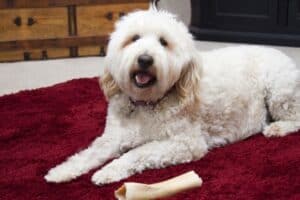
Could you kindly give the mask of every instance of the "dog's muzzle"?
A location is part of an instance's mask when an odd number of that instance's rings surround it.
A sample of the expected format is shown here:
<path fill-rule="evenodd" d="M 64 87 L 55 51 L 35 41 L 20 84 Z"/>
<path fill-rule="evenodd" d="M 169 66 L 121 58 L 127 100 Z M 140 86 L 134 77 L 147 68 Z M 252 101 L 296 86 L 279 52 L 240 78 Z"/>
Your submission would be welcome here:
<path fill-rule="evenodd" d="M 138 59 L 138 65 L 141 70 L 146 70 L 153 65 L 154 61 L 153 57 L 147 54 L 143 54 L 139 56 Z"/>
<path fill-rule="evenodd" d="M 135 85 L 139 88 L 146 88 L 151 86 L 155 84 L 156 80 L 156 76 L 151 73 L 151 72 L 143 70 L 138 70 L 133 73 L 132 73 L 131 77 Z"/>
<path fill-rule="evenodd" d="M 154 62 L 154 61 L 153 57 L 147 54 L 143 54 L 139 56 L 137 60 L 137 70 L 136 70 L 131 74 L 131 78 L 136 86 L 139 88 L 146 88 L 151 86 L 155 84 L 156 80 L 157 80 L 155 75 L 153 66 Z"/>

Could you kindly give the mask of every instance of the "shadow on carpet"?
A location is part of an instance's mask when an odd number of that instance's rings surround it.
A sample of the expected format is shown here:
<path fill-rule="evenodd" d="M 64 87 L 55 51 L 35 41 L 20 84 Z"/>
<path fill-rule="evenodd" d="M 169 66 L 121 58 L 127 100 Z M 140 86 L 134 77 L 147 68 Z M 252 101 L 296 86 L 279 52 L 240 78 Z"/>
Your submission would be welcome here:
<path fill-rule="evenodd" d="M 107 200 L 114 199 L 113 193 L 122 183 L 117 183 L 99 187 L 92 184 L 90 180 L 92 174 L 95 170 L 69 183 L 59 184 L 50 184 L 45 182 L 43 177 L 49 169 L 62 162 L 65 158 L 86 147 L 94 138 L 102 133 L 105 123 L 106 110 L 107 104 L 100 90 L 97 79 L 78 79 L 46 88 L 29 91 L 24 91 L 19 93 L 0 97 L 0 200 L 39 199 L 64 200 L 68 199 L 81 200 Z M 160 181 L 183 173 L 190 170 L 195 170 L 203 179 L 204 183 L 201 188 L 172 197 L 171 200 L 206 200 L 211 199 L 215 200 L 254 199 L 300 199 L 300 133 L 281 138 L 266 139 L 260 134 L 244 141 L 221 148 L 215 149 L 209 153 L 200 161 L 170 167 L 158 170 L 148 170 L 126 180 L 150 183 Z"/>

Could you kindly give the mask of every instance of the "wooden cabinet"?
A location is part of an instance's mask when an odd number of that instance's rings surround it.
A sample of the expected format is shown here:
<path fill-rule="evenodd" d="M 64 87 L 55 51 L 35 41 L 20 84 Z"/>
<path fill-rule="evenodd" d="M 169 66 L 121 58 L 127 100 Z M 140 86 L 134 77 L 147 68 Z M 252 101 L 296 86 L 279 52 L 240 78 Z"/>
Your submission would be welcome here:
<path fill-rule="evenodd" d="M 78 55 L 82 57 L 83 56 L 97 55 L 101 56 L 105 56 L 106 50 L 107 49 L 106 46 L 83 46 L 78 48 Z"/>
<path fill-rule="evenodd" d="M 148 9 L 149 4 L 147 0 L 70 0 L 66 1 L 48 0 L 35 1 L 29 0 L 15 0 L 5 1 L 0 0 L 0 62 L 7 61 L 33 60 L 40 59 L 47 59 L 65 57 L 90 56 L 105 56 L 107 41 L 109 33 L 113 31 L 115 21 L 127 13 L 137 9 Z"/>
<path fill-rule="evenodd" d="M 244 42 L 281 45 L 300 46 L 300 0 L 217 0 L 192 0 L 192 16 L 191 31 L 198 39 L 223 41 Z"/>
<path fill-rule="evenodd" d="M 136 9 L 139 8 L 147 9 L 148 5 L 143 3 L 138 3 L 134 4 L 116 4 L 104 6 L 98 5 L 100 6 L 84 6 L 78 7 L 77 11 L 78 27 L 77 25 L 78 31 L 78 35 L 83 36 L 89 36 L 97 34 L 104 35 L 112 31 L 114 27 L 114 23 L 121 17 L 127 13 Z"/>
<path fill-rule="evenodd" d="M 33 60 L 46 60 L 50 58 L 56 58 L 69 57 L 70 55 L 70 50 L 67 48 L 51 48 L 37 49 L 33 49 L 29 48 L 29 49 L 18 50 L 14 50 L 0 51 L 0 62 L 9 61 L 14 61 Z"/>
<path fill-rule="evenodd" d="M 0 27 L 0 41 L 28 40 L 31 39 L 43 39 L 63 37 L 68 37 L 68 14 L 66 8 L 40 8 L 38 9 L 14 9 L 0 10 L 0 20 L 1 18 Z"/>

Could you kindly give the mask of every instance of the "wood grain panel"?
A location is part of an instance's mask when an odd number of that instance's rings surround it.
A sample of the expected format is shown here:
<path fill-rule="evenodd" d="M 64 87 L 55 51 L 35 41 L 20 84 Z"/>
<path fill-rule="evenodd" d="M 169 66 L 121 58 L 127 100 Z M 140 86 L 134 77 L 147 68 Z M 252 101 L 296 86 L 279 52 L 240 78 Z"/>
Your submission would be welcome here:
<path fill-rule="evenodd" d="M 0 0 L 0 9 L 7 8 L 32 8 L 53 7 L 59 7 L 73 5 L 88 5 L 107 4 L 128 3 L 138 3 L 142 2 L 146 3 L 150 2 L 147 0 Z"/>
<path fill-rule="evenodd" d="M 67 8 L 40 8 L 38 9 L 16 9 L 0 10 L 0 17 L 1 21 L 0 26 L 0 41 L 9 41 L 31 39 L 43 39 L 64 37 L 68 36 L 68 25 Z"/>
<path fill-rule="evenodd" d="M 106 35 L 113 31 L 114 26 L 114 22 L 119 19 L 123 15 L 137 9 L 148 9 L 148 3 L 136 3 L 134 4 L 118 4 L 112 5 L 90 6 L 81 6 L 77 8 L 77 22 L 78 35 L 81 36 L 104 35 Z"/>
<path fill-rule="evenodd" d="M 105 46 L 82 46 L 78 48 L 78 56 L 105 56 L 107 47 Z"/>
<path fill-rule="evenodd" d="M 87 46 L 95 46 L 93 45 L 101 46 L 107 44 L 108 40 L 108 36 L 102 36 L 82 37 L 78 37 L 75 36 L 71 37 L 57 39 L 53 39 L 35 40 L 22 40 L 16 41 L 0 42 L 0 51 L 10 50 L 29 49 L 50 48 L 62 48 L 66 47 Z"/>
<path fill-rule="evenodd" d="M 20 61 L 24 59 L 23 51 L 0 51 L 0 62 L 11 61 Z"/>
<path fill-rule="evenodd" d="M 70 52 L 68 48 L 49 48 L 51 49 L 47 49 L 47 53 L 49 58 L 57 58 L 68 57 L 70 56 Z"/>
<path fill-rule="evenodd" d="M 15 61 L 23 61 L 25 56 L 27 56 L 28 60 L 39 60 L 55 58 L 60 58 L 69 57 L 70 53 L 69 49 L 67 48 L 51 48 L 47 49 L 36 49 L 24 50 L 4 51 L 0 51 L 0 62 Z"/>

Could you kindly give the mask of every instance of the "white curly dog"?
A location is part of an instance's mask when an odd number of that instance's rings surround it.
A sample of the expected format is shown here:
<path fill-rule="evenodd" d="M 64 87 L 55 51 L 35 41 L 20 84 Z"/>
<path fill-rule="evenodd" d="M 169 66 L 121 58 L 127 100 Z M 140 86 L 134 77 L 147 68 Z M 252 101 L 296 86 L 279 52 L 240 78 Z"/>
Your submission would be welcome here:
<path fill-rule="evenodd" d="M 107 119 L 104 134 L 99 137 L 86 149 L 70 157 L 66 161 L 50 170 L 44 178 L 49 182 L 64 182 L 72 180 L 94 168 L 101 166 L 109 160 L 116 158 L 98 171 L 92 176 L 92 180 L 95 184 L 100 185 L 118 181 L 147 169 L 161 168 L 200 159 L 212 148 L 241 140 L 260 132 L 267 136 L 283 136 L 296 131 L 300 128 L 300 72 L 291 59 L 276 49 L 254 46 L 242 46 L 225 48 L 208 52 L 198 52 L 194 44 L 193 38 L 183 23 L 178 21 L 175 16 L 165 11 L 150 10 L 146 11 L 137 11 L 129 14 L 116 23 L 116 30 L 112 33 L 106 58 L 106 70 L 101 79 L 101 86 L 109 102 Z"/>

